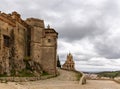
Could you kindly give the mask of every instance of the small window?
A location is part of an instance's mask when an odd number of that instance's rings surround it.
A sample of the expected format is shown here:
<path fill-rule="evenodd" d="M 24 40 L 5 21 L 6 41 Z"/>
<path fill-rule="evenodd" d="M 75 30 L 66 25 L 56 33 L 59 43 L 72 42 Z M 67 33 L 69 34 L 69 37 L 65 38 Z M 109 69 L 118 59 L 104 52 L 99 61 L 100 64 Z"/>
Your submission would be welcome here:
<path fill-rule="evenodd" d="M 5 35 L 3 35 L 4 41 L 4 46 L 9 47 L 10 45 L 10 37 Z"/>
<path fill-rule="evenodd" d="M 19 32 L 19 27 L 18 29 L 18 34 Z"/>
<path fill-rule="evenodd" d="M 51 41 L 51 39 L 48 39 L 49 44 Z"/>
<path fill-rule="evenodd" d="M 56 41 L 56 38 L 54 38 L 54 41 Z"/>

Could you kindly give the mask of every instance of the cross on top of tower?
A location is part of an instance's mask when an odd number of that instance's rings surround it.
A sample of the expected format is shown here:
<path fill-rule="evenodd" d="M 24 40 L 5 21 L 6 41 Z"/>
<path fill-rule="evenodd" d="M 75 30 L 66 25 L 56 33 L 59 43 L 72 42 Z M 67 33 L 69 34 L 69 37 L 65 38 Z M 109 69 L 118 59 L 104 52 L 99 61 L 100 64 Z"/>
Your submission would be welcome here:
<path fill-rule="evenodd" d="M 47 28 L 50 29 L 50 25 L 48 24 Z"/>

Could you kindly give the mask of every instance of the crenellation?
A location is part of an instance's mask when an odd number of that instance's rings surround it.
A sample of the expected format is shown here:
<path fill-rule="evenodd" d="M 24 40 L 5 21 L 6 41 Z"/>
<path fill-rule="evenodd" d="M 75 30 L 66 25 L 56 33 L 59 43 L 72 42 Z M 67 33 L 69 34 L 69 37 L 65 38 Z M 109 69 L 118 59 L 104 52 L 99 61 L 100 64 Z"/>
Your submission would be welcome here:
<path fill-rule="evenodd" d="M 15 11 L 13 13 L 12 11 L 12 16 L 14 16 L 18 18 L 22 18 L 20 17 L 22 16 Z"/>
<path fill-rule="evenodd" d="M 35 21 L 43 23 L 44 21 L 40 19 L 36 18 L 27 18 L 26 21 Z"/>
<path fill-rule="evenodd" d="M 4 13 L 0 13 L 0 20 L 5 22 L 15 27 L 15 22 L 10 15 Z"/>
<path fill-rule="evenodd" d="M 41 28 L 45 28 L 44 23 L 44 21 L 36 18 L 29 18 L 27 19 L 26 20 L 27 24 L 29 24 L 31 26 L 40 27 Z"/>

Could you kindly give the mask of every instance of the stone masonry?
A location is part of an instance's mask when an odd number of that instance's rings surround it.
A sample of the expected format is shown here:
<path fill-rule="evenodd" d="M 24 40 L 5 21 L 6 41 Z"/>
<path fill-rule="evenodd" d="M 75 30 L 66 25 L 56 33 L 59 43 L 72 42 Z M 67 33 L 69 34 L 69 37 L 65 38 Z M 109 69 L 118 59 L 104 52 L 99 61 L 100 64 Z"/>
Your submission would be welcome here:
<path fill-rule="evenodd" d="M 75 64 L 73 60 L 73 57 L 71 53 L 70 52 L 67 56 L 67 58 L 65 62 L 62 67 L 63 69 L 70 70 L 75 70 L 75 66 L 74 68 Z"/>
<path fill-rule="evenodd" d="M 54 29 L 49 27 L 45 28 L 44 23 L 44 21 L 39 19 L 33 18 L 29 18 L 25 20 L 22 20 L 20 14 L 16 13 L 18 12 L 13 12 L 10 14 L 8 14 L 0 12 L 0 74 L 4 74 L 11 75 L 11 71 L 14 69 L 16 73 L 21 70 L 25 68 L 26 66 L 24 62 L 24 60 L 28 60 L 33 61 L 29 64 L 33 66 L 37 64 L 36 63 L 40 65 L 40 67 L 42 71 L 47 72 L 50 74 L 56 74 L 56 63 L 57 45 L 57 40 L 58 34 Z"/>

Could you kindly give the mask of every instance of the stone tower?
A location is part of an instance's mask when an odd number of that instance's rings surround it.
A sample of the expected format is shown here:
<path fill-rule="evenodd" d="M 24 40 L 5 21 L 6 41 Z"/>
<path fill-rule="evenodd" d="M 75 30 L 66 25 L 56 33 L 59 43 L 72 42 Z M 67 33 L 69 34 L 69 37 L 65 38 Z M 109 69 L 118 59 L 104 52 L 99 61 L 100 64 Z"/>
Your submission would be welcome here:
<path fill-rule="evenodd" d="M 39 19 L 31 18 L 30 18 L 26 20 L 26 22 L 31 28 L 31 41 L 30 45 L 31 51 L 30 56 L 31 54 L 31 59 L 35 61 L 40 63 L 41 66 L 44 71 L 49 73 L 50 74 L 56 74 L 56 58 L 57 54 L 56 56 L 57 52 L 57 40 L 58 34 L 54 29 L 50 28 L 50 26 L 47 27 L 49 28 L 45 28 L 44 23 L 44 21 Z"/>
<path fill-rule="evenodd" d="M 68 70 L 75 70 L 75 66 L 74 68 L 75 64 L 73 60 L 73 57 L 71 53 L 70 52 L 67 56 L 67 59 L 63 65 L 62 68 Z"/>

